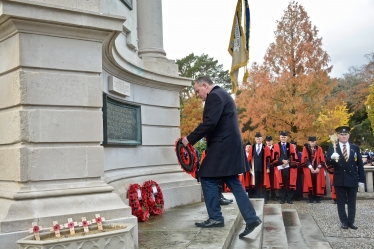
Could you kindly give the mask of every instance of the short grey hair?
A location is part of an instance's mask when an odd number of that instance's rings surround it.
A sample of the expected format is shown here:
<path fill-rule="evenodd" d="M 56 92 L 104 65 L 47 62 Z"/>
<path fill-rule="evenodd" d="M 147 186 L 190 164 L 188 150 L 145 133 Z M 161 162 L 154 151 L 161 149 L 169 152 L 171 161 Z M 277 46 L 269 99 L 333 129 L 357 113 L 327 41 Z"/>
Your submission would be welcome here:
<path fill-rule="evenodd" d="M 196 83 L 201 86 L 203 82 L 207 83 L 208 85 L 212 85 L 214 84 L 212 80 L 207 76 L 201 76 L 199 77 L 195 80 L 195 84 Z"/>

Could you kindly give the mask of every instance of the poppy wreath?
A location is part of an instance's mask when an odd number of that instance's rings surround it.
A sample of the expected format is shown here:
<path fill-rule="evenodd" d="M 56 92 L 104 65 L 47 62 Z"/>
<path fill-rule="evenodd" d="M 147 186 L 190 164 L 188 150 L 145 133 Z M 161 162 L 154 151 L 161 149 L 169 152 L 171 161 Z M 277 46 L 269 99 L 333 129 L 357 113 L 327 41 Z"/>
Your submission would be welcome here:
<path fill-rule="evenodd" d="M 132 184 L 129 186 L 128 193 L 129 205 L 131 206 L 132 210 L 132 214 L 138 218 L 138 221 L 147 221 L 150 215 L 148 209 L 147 203 L 144 197 L 143 192 L 139 184 Z M 139 201 L 138 193 L 138 189 L 139 191 L 140 189 L 142 198 Z"/>
<path fill-rule="evenodd" d="M 191 144 L 189 144 L 185 147 L 182 142 L 182 138 L 178 138 L 175 143 L 175 150 L 178 161 L 178 162 L 183 170 L 184 171 L 188 174 L 194 175 L 192 176 L 195 177 L 195 173 L 197 169 L 197 165 L 198 159 L 196 152 L 194 148 Z"/>
<path fill-rule="evenodd" d="M 153 215 L 159 215 L 163 213 L 164 207 L 164 201 L 163 194 L 160 187 L 159 186 L 155 181 L 151 180 L 144 182 L 142 188 L 142 194 L 148 205 L 150 214 Z M 157 193 L 154 192 L 154 188 L 156 188 L 157 192 Z"/>

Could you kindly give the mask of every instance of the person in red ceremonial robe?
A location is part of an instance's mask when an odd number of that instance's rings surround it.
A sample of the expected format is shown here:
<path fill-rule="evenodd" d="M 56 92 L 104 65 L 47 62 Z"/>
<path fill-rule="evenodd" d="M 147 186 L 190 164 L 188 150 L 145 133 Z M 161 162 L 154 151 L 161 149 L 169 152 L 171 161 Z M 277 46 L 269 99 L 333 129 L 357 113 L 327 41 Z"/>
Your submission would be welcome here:
<path fill-rule="evenodd" d="M 304 177 L 303 192 L 304 194 L 308 194 L 309 199 L 309 203 L 314 203 L 312 202 L 321 203 L 321 196 L 325 194 L 326 183 L 325 176 L 325 171 L 326 165 L 323 151 L 321 147 L 316 145 L 317 141 L 315 136 L 309 136 L 308 143 L 304 146 L 302 154 L 301 163 L 304 167 L 303 168 Z"/>
<path fill-rule="evenodd" d="M 269 175 L 270 171 L 271 155 L 269 147 L 264 145 L 262 136 L 260 132 L 256 132 L 255 138 L 256 144 L 250 147 L 248 155 L 248 159 L 250 166 L 250 171 L 246 173 L 245 179 L 249 179 L 249 184 L 248 188 L 255 188 L 255 198 L 259 198 L 264 195 L 265 203 L 266 205 L 267 201 L 267 196 L 266 191 L 270 191 L 270 180 Z M 261 189 L 264 189 L 263 195 L 261 195 Z"/>
<path fill-rule="evenodd" d="M 271 190 L 269 191 L 267 191 L 267 200 L 269 200 L 269 195 L 271 195 L 271 199 L 274 201 L 277 201 L 277 199 L 274 186 L 274 167 L 271 166 L 270 168 L 270 172 L 269 176 L 270 180 Z M 272 136 L 266 136 L 266 146 L 269 148 L 271 156 L 271 160 L 273 157 L 273 141 Z"/>
<path fill-rule="evenodd" d="M 287 142 L 288 136 L 287 132 L 281 130 L 280 135 L 280 142 L 274 145 L 272 163 L 274 167 L 274 188 L 279 190 L 280 204 L 284 204 L 286 200 L 289 204 L 293 204 L 292 200 L 294 192 L 296 188 L 297 172 L 297 161 L 298 157 L 294 146 Z"/>

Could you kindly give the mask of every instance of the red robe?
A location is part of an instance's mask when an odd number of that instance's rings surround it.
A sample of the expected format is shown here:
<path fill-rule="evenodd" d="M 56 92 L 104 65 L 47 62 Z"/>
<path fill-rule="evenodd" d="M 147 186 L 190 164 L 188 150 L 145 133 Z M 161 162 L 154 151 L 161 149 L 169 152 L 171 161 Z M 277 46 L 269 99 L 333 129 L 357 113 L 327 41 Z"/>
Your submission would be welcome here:
<path fill-rule="evenodd" d="M 318 196 L 320 196 L 324 195 L 326 186 L 325 173 L 324 168 L 325 170 L 325 160 L 322 148 L 320 146 L 316 146 L 315 157 L 315 164 L 317 165 L 321 165 L 322 167 L 317 175 L 316 188 L 316 192 Z M 313 190 L 312 177 L 312 173 L 311 173 L 309 168 L 307 167 L 310 165 L 306 165 L 306 162 L 309 158 L 309 162 L 312 161 L 312 157 L 311 152 L 309 148 L 309 146 L 305 146 L 303 149 L 301 161 L 301 165 L 304 166 L 303 169 L 304 176 L 303 191 L 304 194 L 308 194 L 309 190 Z"/>
<path fill-rule="evenodd" d="M 292 189 L 296 189 L 297 173 L 297 164 L 298 164 L 297 160 L 298 158 L 297 153 L 294 146 L 289 143 L 286 143 L 287 156 L 291 159 L 289 163 L 290 167 L 290 188 Z M 274 189 L 280 189 L 283 185 L 282 175 L 281 170 L 278 169 L 277 166 L 281 165 L 278 161 L 281 149 L 281 142 L 274 144 L 272 163 L 274 167 Z"/>
<path fill-rule="evenodd" d="M 268 146 L 262 145 L 263 153 L 263 179 L 263 185 L 267 190 L 271 188 L 270 181 L 270 177 L 268 172 L 267 174 L 267 164 L 271 162 L 271 152 Z M 249 171 L 245 173 L 245 188 L 254 187 L 255 183 L 253 180 L 254 180 L 254 175 L 252 175 Z M 250 167 L 252 168 L 252 163 L 253 153 L 256 153 L 254 149 L 252 148 L 257 147 L 254 145 L 250 147 L 248 155 L 248 159 Z"/>
<path fill-rule="evenodd" d="M 327 169 L 329 173 L 330 182 L 331 190 L 331 196 L 333 200 L 336 200 L 336 194 L 335 189 L 333 185 L 333 179 L 334 175 L 333 174 L 334 169 L 331 165 L 331 167 L 327 167 Z"/>

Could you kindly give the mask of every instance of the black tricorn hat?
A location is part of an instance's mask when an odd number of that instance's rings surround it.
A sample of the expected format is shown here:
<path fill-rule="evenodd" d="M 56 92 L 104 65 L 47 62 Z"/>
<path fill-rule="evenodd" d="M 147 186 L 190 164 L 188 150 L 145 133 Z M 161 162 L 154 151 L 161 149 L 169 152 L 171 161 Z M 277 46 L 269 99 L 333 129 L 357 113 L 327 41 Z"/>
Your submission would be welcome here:
<path fill-rule="evenodd" d="M 297 142 L 293 140 L 291 140 L 290 143 L 296 145 L 297 145 Z"/>
<path fill-rule="evenodd" d="M 262 137 L 261 133 L 259 132 L 258 131 L 255 135 L 255 137 Z"/>
<path fill-rule="evenodd" d="M 351 129 L 347 126 L 341 126 L 339 127 L 338 127 L 334 130 L 339 134 L 348 134 L 350 130 Z"/>
<path fill-rule="evenodd" d="M 246 142 L 245 145 L 245 146 L 250 145 L 252 144 L 250 142 Z"/>
<path fill-rule="evenodd" d="M 308 139 L 308 141 L 316 141 L 316 136 L 309 136 Z"/>
<path fill-rule="evenodd" d="M 287 132 L 285 131 L 281 131 L 280 134 L 280 136 L 288 136 Z"/>
<path fill-rule="evenodd" d="M 272 139 L 273 141 L 272 136 L 266 136 L 266 141 L 271 141 Z"/>

